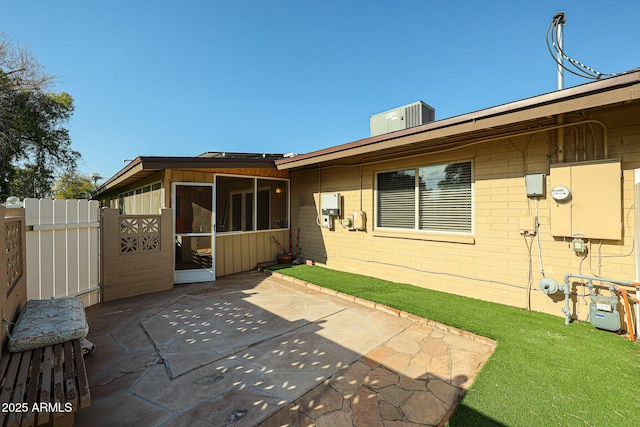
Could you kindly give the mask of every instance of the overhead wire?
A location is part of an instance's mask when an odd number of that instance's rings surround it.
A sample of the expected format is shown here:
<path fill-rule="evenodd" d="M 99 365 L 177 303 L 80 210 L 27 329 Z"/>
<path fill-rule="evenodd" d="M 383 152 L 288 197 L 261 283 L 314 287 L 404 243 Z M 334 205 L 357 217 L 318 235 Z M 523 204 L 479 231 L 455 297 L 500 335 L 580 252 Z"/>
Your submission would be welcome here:
<path fill-rule="evenodd" d="M 598 80 L 607 77 L 611 77 L 631 71 L 638 70 L 638 68 L 620 73 L 611 74 L 598 71 L 568 56 L 563 49 L 558 33 L 559 26 L 564 24 L 565 17 L 564 13 L 560 12 L 554 15 L 548 27 L 546 34 L 546 43 L 550 54 L 558 66 L 571 73 L 580 77 L 594 80 Z M 570 63 L 572 67 L 566 66 L 563 61 L 559 59 L 561 57 Z"/>

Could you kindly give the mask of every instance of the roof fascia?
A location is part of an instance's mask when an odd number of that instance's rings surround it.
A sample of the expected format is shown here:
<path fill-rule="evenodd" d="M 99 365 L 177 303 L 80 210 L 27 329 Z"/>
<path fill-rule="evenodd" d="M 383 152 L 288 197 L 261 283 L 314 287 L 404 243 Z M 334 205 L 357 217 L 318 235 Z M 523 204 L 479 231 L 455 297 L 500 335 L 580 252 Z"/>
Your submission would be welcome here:
<path fill-rule="evenodd" d="M 266 158 L 260 159 L 209 158 L 193 157 L 183 157 L 139 156 L 118 172 L 111 178 L 104 183 L 96 190 L 96 194 L 100 194 L 106 191 L 119 186 L 123 182 L 131 178 L 143 170 L 151 170 L 208 168 L 213 169 L 227 169 L 231 168 L 248 169 L 271 169 L 275 168 L 274 160 Z"/>
<path fill-rule="evenodd" d="M 106 181 L 96 190 L 96 195 L 116 186 L 120 183 L 134 175 L 144 169 L 142 157 L 138 157 L 133 160 L 126 166 L 123 168 L 112 177 Z"/>
<path fill-rule="evenodd" d="M 636 99 L 640 96 L 638 86 L 640 82 L 640 72 L 634 72 L 608 79 L 534 97 L 458 116 L 437 121 L 416 127 L 360 140 L 297 156 L 276 161 L 276 165 L 279 170 L 296 168 L 373 152 L 429 140 L 462 134 L 551 116 Z"/>

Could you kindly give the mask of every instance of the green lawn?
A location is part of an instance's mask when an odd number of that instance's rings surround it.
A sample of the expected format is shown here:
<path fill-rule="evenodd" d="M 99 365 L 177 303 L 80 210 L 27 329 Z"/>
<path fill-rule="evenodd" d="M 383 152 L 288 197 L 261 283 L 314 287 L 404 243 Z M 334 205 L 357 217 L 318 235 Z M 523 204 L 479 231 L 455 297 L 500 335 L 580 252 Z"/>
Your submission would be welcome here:
<path fill-rule="evenodd" d="M 494 425 L 519 426 L 640 426 L 640 346 L 612 333 L 596 330 L 590 323 L 577 322 L 565 326 L 563 318 L 406 285 L 314 266 L 299 265 L 278 268 L 279 272 L 321 286 L 377 302 L 496 340 L 496 349 L 451 417 L 449 426 L 481 426 Z"/>

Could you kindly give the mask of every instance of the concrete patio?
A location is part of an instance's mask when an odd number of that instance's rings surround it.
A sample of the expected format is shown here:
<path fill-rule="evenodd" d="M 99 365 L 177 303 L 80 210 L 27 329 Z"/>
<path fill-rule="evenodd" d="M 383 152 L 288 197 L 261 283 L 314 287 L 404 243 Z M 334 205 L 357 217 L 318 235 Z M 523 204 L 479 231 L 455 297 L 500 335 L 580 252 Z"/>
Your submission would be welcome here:
<path fill-rule="evenodd" d="M 149 426 L 255 426 L 380 426 L 391 427 L 441 424 L 496 346 L 493 342 L 384 307 L 280 276 L 253 272 L 222 277 L 215 282 L 174 286 L 173 290 L 92 306 L 87 309 L 90 330 L 88 338 L 97 345 L 95 352 L 85 356 L 92 397 L 91 406 L 76 414 L 76 426 L 144 425 Z"/>

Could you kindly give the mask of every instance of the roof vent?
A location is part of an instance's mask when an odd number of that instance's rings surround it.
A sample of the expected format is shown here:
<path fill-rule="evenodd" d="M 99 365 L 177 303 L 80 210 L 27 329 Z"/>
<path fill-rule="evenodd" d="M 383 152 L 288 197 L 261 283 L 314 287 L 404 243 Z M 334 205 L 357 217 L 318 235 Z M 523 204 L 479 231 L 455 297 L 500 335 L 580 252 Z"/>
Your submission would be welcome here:
<path fill-rule="evenodd" d="M 370 136 L 375 136 L 405 129 L 421 125 L 435 120 L 435 109 L 422 101 L 418 101 L 398 108 L 373 115 L 370 118 Z"/>

